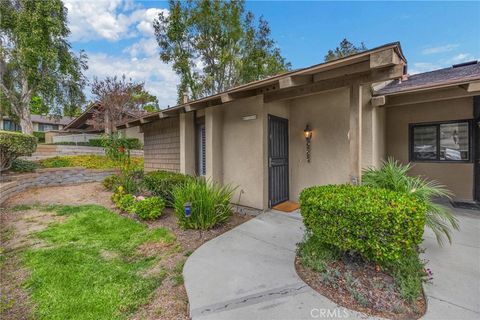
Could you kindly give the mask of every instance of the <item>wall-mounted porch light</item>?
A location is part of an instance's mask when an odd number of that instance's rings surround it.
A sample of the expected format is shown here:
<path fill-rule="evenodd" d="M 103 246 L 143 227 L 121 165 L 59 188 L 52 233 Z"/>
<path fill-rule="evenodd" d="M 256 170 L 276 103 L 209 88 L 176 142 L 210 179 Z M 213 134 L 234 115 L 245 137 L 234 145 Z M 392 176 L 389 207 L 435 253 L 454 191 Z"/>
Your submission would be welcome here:
<path fill-rule="evenodd" d="M 310 162 L 311 160 L 311 156 L 310 153 L 312 133 L 313 133 L 311 128 L 310 128 L 309 124 L 307 124 L 304 130 L 304 134 L 306 141 L 306 154 L 307 162 L 311 163 Z"/>

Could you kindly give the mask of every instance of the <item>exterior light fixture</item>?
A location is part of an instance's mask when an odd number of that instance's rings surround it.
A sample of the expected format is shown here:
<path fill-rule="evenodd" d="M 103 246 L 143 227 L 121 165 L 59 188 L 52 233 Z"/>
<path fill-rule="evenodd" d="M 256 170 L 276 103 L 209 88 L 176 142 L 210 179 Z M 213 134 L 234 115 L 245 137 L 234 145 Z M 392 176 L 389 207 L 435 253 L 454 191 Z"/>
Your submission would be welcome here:
<path fill-rule="evenodd" d="M 186 202 L 185 204 L 184 202 L 184 212 L 186 218 L 187 216 L 187 218 L 191 216 L 191 206 L 190 202 Z"/>
<path fill-rule="evenodd" d="M 307 162 L 309 162 L 310 164 L 311 158 L 310 150 L 311 148 L 311 140 L 313 131 L 312 130 L 309 125 L 310 124 L 307 124 L 304 130 L 304 134 L 306 141 L 306 154 Z"/>

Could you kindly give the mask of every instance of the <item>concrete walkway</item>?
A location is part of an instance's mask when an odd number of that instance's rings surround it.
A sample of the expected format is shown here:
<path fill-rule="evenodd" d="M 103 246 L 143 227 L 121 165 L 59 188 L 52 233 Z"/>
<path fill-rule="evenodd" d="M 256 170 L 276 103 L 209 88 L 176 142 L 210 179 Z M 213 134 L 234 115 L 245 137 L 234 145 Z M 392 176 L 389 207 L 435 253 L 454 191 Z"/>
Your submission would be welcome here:
<path fill-rule="evenodd" d="M 460 231 L 453 232 L 452 246 L 446 243 L 443 247 L 439 247 L 433 234 L 428 228 L 425 232 L 423 246 L 426 250 L 423 257 L 429 261 L 427 265 L 433 272 L 433 283 L 425 285 L 425 292 L 428 298 L 428 310 L 423 319 L 480 319 L 480 212 L 471 210 L 455 209 L 456 215 L 460 223 Z"/>
<path fill-rule="evenodd" d="M 294 267 L 296 245 L 303 237 L 303 224 L 299 215 L 274 212 L 267 212 L 206 243 L 194 252 L 187 261 L 184 268 L 184 278 L 190 305 L 190 314 L 192 318 L 201 320 L 212 319 L 276 319 L 369 318 L 365 315 L 343 308 L 313 290 L 298 277 Z M 426 235 L 427 258 L 431 260 L 429 266 L 434 272 L 434 284 L 426 287 L 426 291 L 429 298 L 429 309 L 424 319 L 479 319 L 480 258 L 479 231 L 480 215 L 475 216 L 470 213 L 460 213 L 462 232 L 455 235 L 454 245 L 450 247 L 438 248 L 430 234 Z"/>

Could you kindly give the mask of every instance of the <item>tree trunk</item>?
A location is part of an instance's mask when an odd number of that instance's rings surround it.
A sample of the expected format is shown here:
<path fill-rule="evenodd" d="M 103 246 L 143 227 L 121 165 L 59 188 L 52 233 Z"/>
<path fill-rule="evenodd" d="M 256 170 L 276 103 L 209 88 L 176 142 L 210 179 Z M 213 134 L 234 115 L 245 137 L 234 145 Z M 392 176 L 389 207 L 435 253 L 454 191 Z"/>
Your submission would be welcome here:
<path fill-rule="evenodd" d="M 106 109 L 105 112 L 104 118 L 105 122 L 105 126 L 104 124 L 105 130 L 105 134 L 109 135 L 112 134 L 111 125 L 111 121 L 109 112 Z"/>
<path fill-rule="evenodd" d="M 19 102 L 19 105 L 17 109 L 17 115 L 20 119 L 20 124 L 22 131 L 22 133 L 32 135 L 33 133 L 33 125 L 31 119 L 30 108 L 30 104 L 32 96 L 32 90 L 29 89 L 28 81 L 24 79 L 22 82 L 22 91 L 21 98 Z"/>
<path fill-rule="evenodd" d="M 32 135 L 33 133 L 33 126 L 29 110 L 27 112 L 23 112 L 22 116 L 20 118 L 20 124 L 22 131 L 22 133 Z"/>

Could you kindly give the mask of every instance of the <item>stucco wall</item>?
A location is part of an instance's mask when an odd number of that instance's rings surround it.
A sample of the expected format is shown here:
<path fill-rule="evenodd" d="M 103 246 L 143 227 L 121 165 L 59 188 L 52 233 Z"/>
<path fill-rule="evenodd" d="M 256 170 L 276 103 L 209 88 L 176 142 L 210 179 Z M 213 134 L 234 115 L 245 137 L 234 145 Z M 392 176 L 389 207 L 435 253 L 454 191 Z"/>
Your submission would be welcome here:
<path fill-rule="evenodd" d="M 347 136 L 349 129 L 349 89 L 341 89 L 297 99 L 291 101 L 289 126 L 290 142 L 290 199 L 296 201 L 301 190 L 307 186 L 345 183 L 349 181 L 349 143 Z M 313 130 L 311 145 L 311 163 L 306 162 L 306 145 L 303 130 L 308 122 Z"/>
<path fill-rule="evenodd" d="M 387 108 L 387 155 L 399 160 L 404 163 L 408 163 L 408 131 L 409 123 L 414 123 L 455 120 L 469 119 L 473 118 L 473 102 L 472 98 L 457 99 L 400 106 Z M 455 195 L 458 200 L 473 200 L 473 191 L 474 175 L 472 163 L 421 163 L 417 162 L 411 172 L 411 174 L 418 175 L 423 175 L 429 178 L 437 180 L 448 187 Z"/>
<path fill-rule="evenodd" d="M 139 126 L 134 126 L 136 127 L 132 127 L 119 130 L 120 134 L 124 137 L 129 138 L 135 138 L 139 139 L 139 141 L 143 143 L 144 141 L 144 135 L 141 131 Z"/>
<path fill-rule="evenodd" d="M 162 170 L 178 172 L 180 171 L 180 141 L 179 118 L 169 118 L 158 120 L 154 122 L 146 124 L 142 127 L 144 134 L 144 170 L 147 171 Z"/>
<path fill-rule="evenodd" d="M 262 96 L 257 96 L 252 98 L 244 99 L 225 105 L 223 109 L 222 144 L 222 151 L 223 183 L 238 187 L 233 198 L 233 202 L 246 206 L 257 208 L 263 208 L 263 186 L 264 182 L 263 177 L 263 116 L 263 107 Z M 243 116 L 256 114 L 258 119 L 245 121 L 241 119 Z"/>
<path fill-rule="evenodd" d="M 363 105 L 362 110 L 362 153 L 362 168 L 373 167 L 380 167 L 386 153 L 386 134 L 385 129 L 386 115 L 385 108 L 373 107 L 370 102 L 371 98 L 371 91 L 370 86 L 367 85 L 363 87 L 362 98 Z"/>

